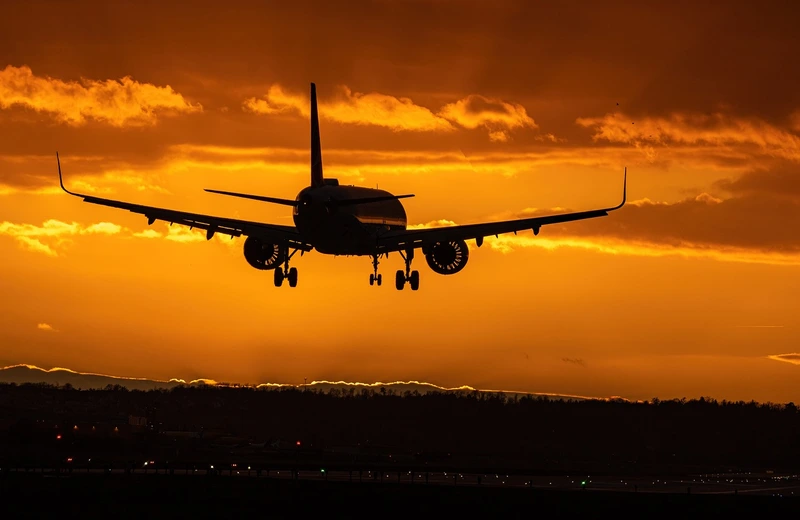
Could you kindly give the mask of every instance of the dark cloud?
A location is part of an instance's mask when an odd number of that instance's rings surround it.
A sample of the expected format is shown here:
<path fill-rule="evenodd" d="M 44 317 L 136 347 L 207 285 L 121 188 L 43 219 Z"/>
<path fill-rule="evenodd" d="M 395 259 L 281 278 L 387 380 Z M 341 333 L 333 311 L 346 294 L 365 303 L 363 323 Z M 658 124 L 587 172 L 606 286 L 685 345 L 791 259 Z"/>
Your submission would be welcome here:
<path fill-rule="evenodd" d="M 800 253 L 800 228 L 796 224 L 800 219 L 800 201 L 760 195 L 747 195 L 726 199 L 717 199 L 705 193 L 674 203 L 661 203 L 646 201 L 631 203 L 608 217 L 548 227 L 543 230 L 548 235 L 579 237 L 609 237 L 624 241 L 644 242 L 662 246 L 704 248 L 742 248 L 771 253 Z M 552 211 L 535 211 L 517 215 L 548 214 Z"/>
<path fill-rule="evenodd" d="M 263 87 L 278 79 L 294 90 L 313 80 L 323 85 L 347 84 L 360 91 L 378 91 L 390 95 L 462 95 L 473 93 L 524 102 L 545 99 L 567 100 L 564 104 L 550 103 L 553 114 L 568 111 L 573 118 L 619 102 L 630 111 L 704 110 L 723 102 L 745 112 L 783 118 L 800 105 L 800 69 L 784 65 L 800 61 L 796 21 L 799 7 L 793 3 L 763 3 L 736 6 L 682 1 L 632 4 L 626 1 L 537 3 L 524 1 L 431 1 L 393 2 L 362 0 L 336 4 L 307 0 L 284 2 L 198 0 L 187 10 L 183 4 L 149 1 L 108 4 L 95 1 L 69 3 L 15 2 L 8 6 L 0 23 L 0 48 L 12 49 L 5 58 L 55 76 L 120 77 L 130 74 L 144 82 L 167 83 L 206 107 L 223 98 L 233 107 L 244 98 L 263 94 Z"/>
<path fill-rule="evenodd" d="M 744 174 L 736 179 L 723 179 L 715 184 L 719 188 L 735 194 L 769 194 L 774 196 L 800 199 L 800 165 L 785 163 L 774 168 L 753 170 Z"/>

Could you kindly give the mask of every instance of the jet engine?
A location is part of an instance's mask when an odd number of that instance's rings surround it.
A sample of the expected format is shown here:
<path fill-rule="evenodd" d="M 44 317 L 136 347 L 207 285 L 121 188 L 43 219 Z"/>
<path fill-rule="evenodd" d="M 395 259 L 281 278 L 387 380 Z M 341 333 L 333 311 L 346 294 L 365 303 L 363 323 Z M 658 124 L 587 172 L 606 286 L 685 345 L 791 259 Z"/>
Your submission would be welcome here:
<path fill-rule="evenodd" d="M 254 268 L 262 270 L 269 270 L 278 267 L 284 260 L 287 253 L 286 248 L 278 244 L 265 242 L 253 237 L 248 237 L 244 243 L 244 256 L 248 263 Z"/>
<path fill-rule="evenodd" d="M 454 240 L 456 241 L 440 242 L 435 243 L 423 250 L 427 263 L 433 271 L 439 274 L 448 275 L 457 273 L 464 268 L 468 260 L 469 252 L 466 242 L 462 240 Z"/>

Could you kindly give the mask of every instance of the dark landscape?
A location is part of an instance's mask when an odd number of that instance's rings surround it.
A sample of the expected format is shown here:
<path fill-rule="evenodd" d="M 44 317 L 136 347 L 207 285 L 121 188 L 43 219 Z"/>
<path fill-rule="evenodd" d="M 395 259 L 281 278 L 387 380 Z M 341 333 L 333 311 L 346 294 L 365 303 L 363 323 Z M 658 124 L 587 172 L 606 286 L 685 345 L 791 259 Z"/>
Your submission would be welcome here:
<path fill-rule="evenodd" d="M 93 508 L 107 501 L 140 503 L 143 496 L 157 504 L 169 497 L 169 508 L 206 508 L 204 501 L 214 502 L 213 510 L 257 511 L 268 503 L 277 511 L 310 510 L 329 502 L 340 505 L 357 496 L 360 510 L 369 510 L 372 498 L 387 508 L 394 500 L 405 511 L 409 500 L 420 500 L 449 510 L 475 511 L 481 498 L 502 498 L 503 510 L 521 513 L 531 501 L 563 512 L 636 507 L 697 511 L 749 507 L 797 508 L 800 495 L 800 437 L 800 414 L 794 404 L 717 401 L 709 398 L 634 403 L 621 400 L 573 400 L 474 392 L 397 392 L 387 388 L 338 390 L 239 388 L 207 385 L 143 391 L 112 384 L 103 389 L 77 390 L 70 385 L 0 384 L 0 465 L 4 492 L 33 499 L 36 494 L 64 495 L 64 508 L 89 508 L 81 493 L 91 493 Z M 576 500 L 564 500 L 563 493 L 581 493 Z"/>

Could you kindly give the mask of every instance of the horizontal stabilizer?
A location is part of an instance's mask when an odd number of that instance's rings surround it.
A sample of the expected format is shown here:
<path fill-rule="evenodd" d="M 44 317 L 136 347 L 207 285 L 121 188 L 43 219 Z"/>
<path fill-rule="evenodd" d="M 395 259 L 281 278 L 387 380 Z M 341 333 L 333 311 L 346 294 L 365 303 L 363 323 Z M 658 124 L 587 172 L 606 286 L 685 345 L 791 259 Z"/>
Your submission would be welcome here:
<path fill-rule="evenodd" d="M 415 195 L 406 193 L 405 195 L 393 195 L 374 197 L 334 200 L 326 201 L 325 204 L 339 207 L 373 203 L 412 197 Z M 231 196 L 278 204 L 290 206 L 298 206 L 302 202 L 297 200 L 284 199 L 255 195 L 209 189 L 205 189 L 206 192 Z"/>
<path fill-rule="evenodd" d="M 231 192 L 208 189 L 205 189 L 206 192 L 231 196 L 255 200 L 265 202 L 291 206 L 297 206 L 299 202 L 293 199 L 284 199 L 278 198 Z"/>

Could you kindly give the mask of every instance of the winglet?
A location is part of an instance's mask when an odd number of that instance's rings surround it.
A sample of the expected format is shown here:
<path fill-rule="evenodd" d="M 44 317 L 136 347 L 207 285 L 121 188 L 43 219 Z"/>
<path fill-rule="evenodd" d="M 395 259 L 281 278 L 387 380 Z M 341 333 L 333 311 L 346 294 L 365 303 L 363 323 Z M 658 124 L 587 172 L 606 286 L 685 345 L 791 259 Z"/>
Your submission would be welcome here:
<path fill-rule="evenodd" d="M 56 153 L 57 157 L 58 171 L 59 177 L 60 187 L 61 185 L 62 190 L 71 195 L 78 196 L 82 196 L 80 195 L 72 192 L 66 189 L 63 183 L 63 180 L 58 152 Z"/>
<path fill-rule="evenodd" d="M 624 170 L 623 193 L 622 201 L 619 205 L 608 209 L 605 211 L 611 211 L 616 210 L 621 208 L 625 205 L 627 197 L 627 167 L 625 167 Z"/>

